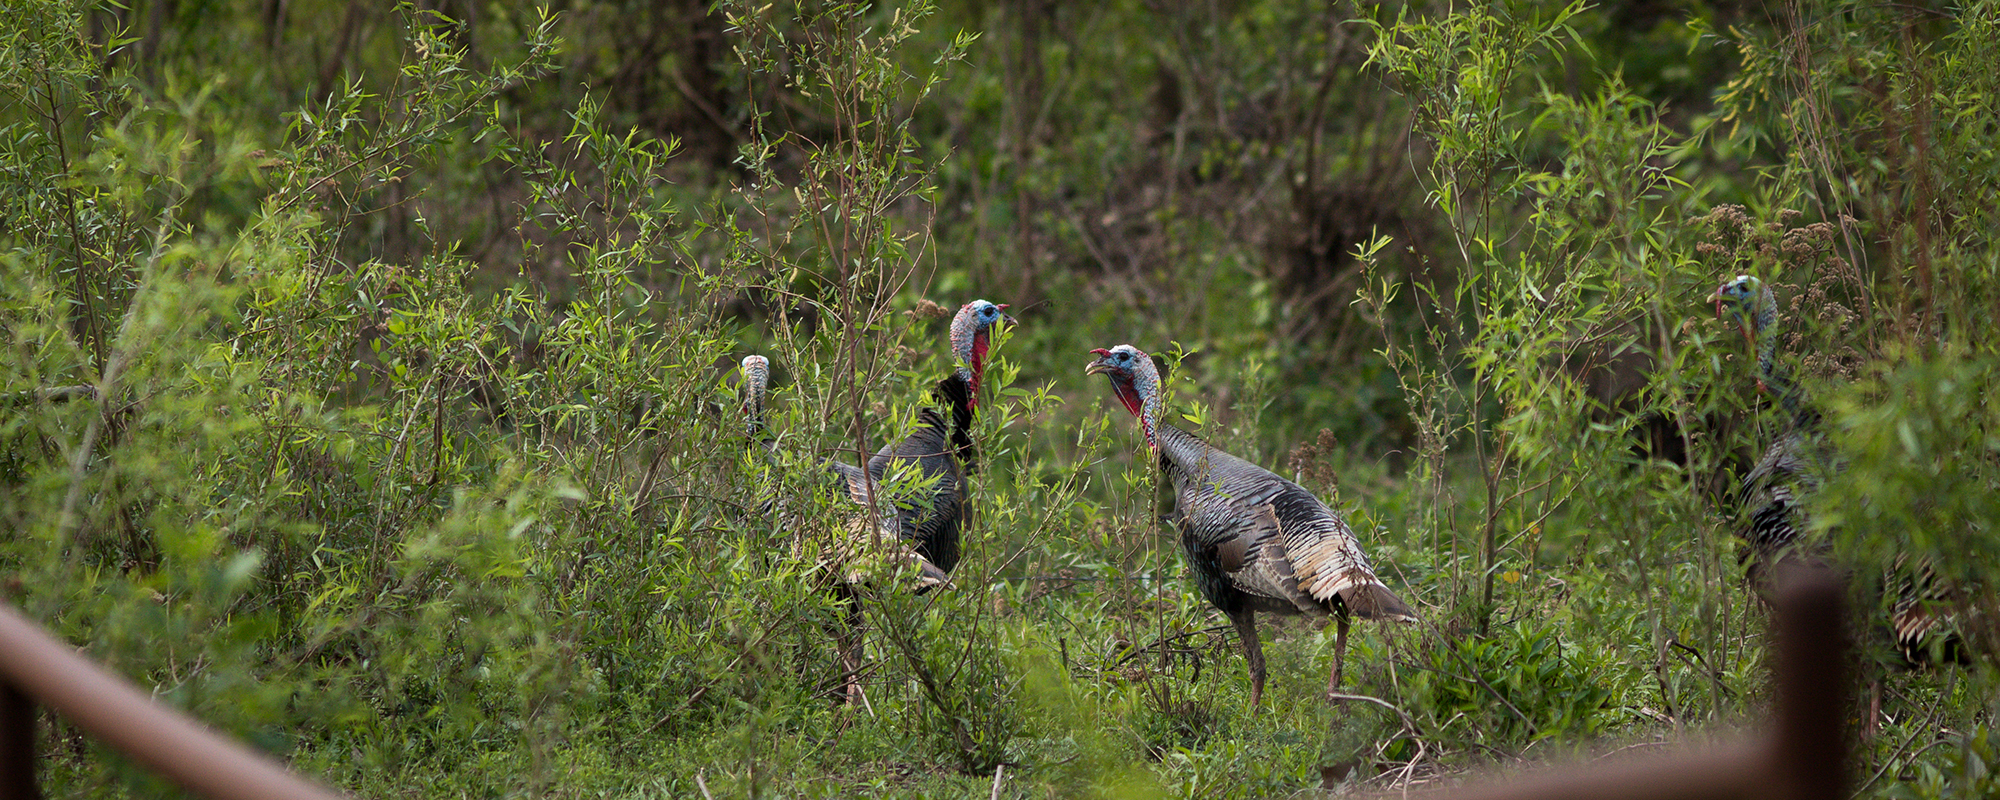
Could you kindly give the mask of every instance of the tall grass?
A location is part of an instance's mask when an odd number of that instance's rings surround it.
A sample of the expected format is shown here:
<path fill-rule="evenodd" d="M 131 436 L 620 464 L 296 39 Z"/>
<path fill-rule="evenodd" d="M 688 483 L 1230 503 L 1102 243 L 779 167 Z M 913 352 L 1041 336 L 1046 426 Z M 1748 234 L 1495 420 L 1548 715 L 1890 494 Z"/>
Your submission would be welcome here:
<path fill-rule="evenodd" d="M 1993 353 L 1994 11 L 1787 4 L 1769 19 L 1703 15 L 1689 32 L 1634 38 L 1622 7 L 1329 8 L 1272 0 L 1230 8 L 723 4 L 645 10 L 683 26 L 655 32 L 614 4 L 574 3 L 562 14 L 511 4 L 231 4 L 201 25 L 181 5 L 48 2 L 21 5 L 0 37 L 0 520 L 0 595 L 167 701 L 356 794 L 1261 797 L 1451 781 L 1469 770 L 1717 735 L 1751 724 L 1768 702 L 1764 613 L 1739 563 L 1737 481 L 1786 423 L 1757 392 L 1743 337 L 1707 305 L 1722 278 L 1755 272 L 1782 291 L 1786 354 L 1822 413 L 1830 465 L 1807 504 L 1813 532 L 1855 579 L 1873 703 L 1855 710 L 1868 795 L 1980 797 L 1989 781 L 1990 667 L 1905 669 L 1878 630 L 1903 562 L 1935 565 L 1938 609 L 1983 653 L 1992 642 Z M 1234 639 L 1186 580 L 1148 454 L 1126 414 L 1080 373 L 1088 349 L 1124 341 L 1166 356 L 1175 421 L 1309 486 L 1350 517 L 1384 576 L 1425 620 L 1412 630 L 1356 628 L 1347 690 L 1380 700 L 1328 706 L 1315 694 L 1332 638 L 1303 625 L 1274 626 L 1267 707 L 1253 714 Z M 950 589 L 914 596 L 880 580 L 848 605 L 829 591 L 820 558 L 856 508 L 828 485 L 822 459 L 855 461 L 910 431 L 930 384 L 952 369 L 942 320 L 973 297 L 1015 304 L 987 368 L 963 561 Z M 112 796 L 170 791 L 60 722 L 44 742 L 54 792 Z M 754 351 L 777 367 L 767 450 L 738 419 L 735 364 Z M 864 705 L 828 701 L 845 677 L 837 643 L 855 608 L 862 619 Z"/>

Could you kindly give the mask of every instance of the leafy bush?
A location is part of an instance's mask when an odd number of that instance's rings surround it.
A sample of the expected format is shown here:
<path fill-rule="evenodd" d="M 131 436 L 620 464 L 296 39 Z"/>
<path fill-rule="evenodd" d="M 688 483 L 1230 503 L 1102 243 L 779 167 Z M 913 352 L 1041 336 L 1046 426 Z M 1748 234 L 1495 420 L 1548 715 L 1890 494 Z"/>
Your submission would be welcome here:
<path fill-rule="evenodd" d="M 1865 794 L 1981 797 L 1993 703 L 1995 456 L 1995 296 L 1996 11 L 1826 2 L 1776 8 L 1609 6 L 1357 7 L 1294 2 L 947 5 L 519 3 L 105 3 L 33 0 L 0 27 L 0 521 L 0 595 L 165 701 L 353 793 L 717 796 L 1262 796 L 1451 779 L 1479 765 L 1605 752 L 1745 725 L 1768 705 L 1764 615 L 1739 558 L 1740 481 L 1790 422 L 1759 393 L 1742 333 L 1708 306 L 1722 278 L 1754 273 L 1781 292 L 1782 355 L 1823 417 L 1804 520 L 1855 582 L 1867 696 L 1856 708 Z M 1128 340 L 1167 359 L 1173 415 L 1231 451 L 1294 476 L 1343 510 L 1422 625 L 1355 628 L 1345 702 L 1318 698 L 1333 638 L 1304 624 L 1271 624 L 1269 702 L 1252 712 L 1236 643 L 1185 578 L 1147 452 L 1123 412 L 1080 374 L 1085 351 Z M 964 559 L 947 590 L 910 595 L 889 575 L 844 600 L 819 565 L 855 508 L 826 485 L 823 459 L 850 461 L 909 431 L 930 384 L 954 366 L 939 346 L 952 307 L 982 295 L 1016 314 L 989 354 Z M 58 723 L 44 744 L 54 791 L 117 797 L 171 789 Z M 1906 668 L 1880 629 L 1915 585 L 1976 656 L 1968 667 Z M 778 374 L 763 446 L 738 419 L 736 363 L 766 354 Z M 829 703 L 858 614 L 866 704 Z"/>

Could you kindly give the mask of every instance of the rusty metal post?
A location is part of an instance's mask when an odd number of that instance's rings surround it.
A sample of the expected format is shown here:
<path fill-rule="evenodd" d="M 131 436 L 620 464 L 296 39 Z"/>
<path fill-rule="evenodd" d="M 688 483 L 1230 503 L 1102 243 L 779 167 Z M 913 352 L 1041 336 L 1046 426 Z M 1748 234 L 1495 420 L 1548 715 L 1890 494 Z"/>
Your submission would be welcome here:
<path fill-rule="evenodd" d="M 29 697 L 11 682 L 0 680 L 0 797 L 39 800 L 40 796 L 35 774 L 36 709 Z"/>
<path fill-rule="evenodd" d="M 1788 566 L 1778 578 L 1781 586 L 1776 607 L 1779 641 L 1777 672 L 1777 722 L 1771 747 L 1772 771 L 1782 786 L 1775 796 L 1783 800 L 1846 800 L 1849 783 L 1847 768 L 1848 665 L 1849 651 L 1845 633 L 1845 607 L 1842 584 L 1826 568 Z"/>
<path fill-rule="evenodd" d="M 1669 757 L 1554 771 L 1508 781 L 1421 793 L 1432 800 L 1718 800 L 1846 800 L 1849 784 L 1847 738 L 1849 648 L 1845 630 L 1844 590 L 1840 581 L 1825 568 L 1793 563 L 1779 565 L 1776 613 L 1778 630 L 1776 726 L 1769 737 Z"/>
<path fill-rule="evenodd" d="M 1549 771 L 1505 781 L 1462 788 L 1403 795 L 1434 800 L 1688 800 L 1763 800 L 1767 795 L 1759 790 L 1769 785 L 1767 750 L 1760 744 L 1735 743 L 1703 751 L 1690 751 L 1669 757 Z"/>
<path fill-rule="evenodd" d="M 342 800 L 341 796 L 289 772 L 282 764 L 159 703 L 145 691 L 76 652 L 74 646 L 57 639 L 9 605 L 0 602 L 0 681 L 41 703 L 77 727 L 192 792 L 217 800 Z"/>

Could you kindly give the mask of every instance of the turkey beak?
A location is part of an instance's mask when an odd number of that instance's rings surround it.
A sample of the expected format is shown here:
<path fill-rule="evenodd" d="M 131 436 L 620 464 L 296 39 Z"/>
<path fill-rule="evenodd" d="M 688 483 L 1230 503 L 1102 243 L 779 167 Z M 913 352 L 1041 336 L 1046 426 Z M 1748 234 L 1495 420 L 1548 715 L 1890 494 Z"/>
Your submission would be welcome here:
<path fill-rule="evenodd" d="M 1086 366 L 1086 375 L 1093 375 L 1111 371 L 1111 366 L 1105 359 L 1109 357 L 1110 351 L 1101 348 L 1092 350 L 1092 354 L 1098 356 L 1099 360 L 1092 362 Z"/>
<path fill-rule="evenodd" d="M 1008 325 L 1015 325 L 1019 324 L 1017 319 L 1009 315 L 1002 313 L 1002 318 Z M 996 304 L 995 308 L 1002 309 L 1007 309 L 1009 304 Z"/>

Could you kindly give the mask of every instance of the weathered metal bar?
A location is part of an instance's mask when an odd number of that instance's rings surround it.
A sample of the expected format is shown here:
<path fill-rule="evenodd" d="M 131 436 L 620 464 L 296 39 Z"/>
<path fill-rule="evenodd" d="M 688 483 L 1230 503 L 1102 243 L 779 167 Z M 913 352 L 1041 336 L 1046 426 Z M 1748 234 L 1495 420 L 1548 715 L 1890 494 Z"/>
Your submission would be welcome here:
<path fill-rule="evenodd" d="M 35 774 L 36 711 L 34 704 L 27 695 L 7 681 L 0 680 L 0 797 L 39 800 L 40 796 Z"/>
<path fill-rule="evenodd" d="M 1845 715 L 1847 710 L 1845 613 L 1841 582 L 1822 567 L 1787 563 L 1779 569 L 1777 608 L 1778 639 L 1776 724 L 1771 735 L 1710 750 L 1609 765 L 1555 770 L 1505 781 L 1418 794 L 1431 800 L 1560 800 L 1615 797 L 1624 800 L 1721 800 L 1739 798 L 1776 798 L 1780 800 L 1845 800 L 1848 783 Z"/>
<path fill-rule="evenodd" d="M 1767 749 L 1757 744 L 1740 743 L 1711 750 L 1583 768 L 1561 770 L 1459 789 L 1412 794 L 1432 800 L 1599 800 L 1612 797 L 1621 800 L 1739 800 L 1768 797 L 1769 775 Z"/>
<path fill-rule="evenodd" d="M 1783 800 L 1846 800 L 1848 793 L 1846 717 L 1850 709 L 1847 696 L 1848 645 L 1843 627 L 1846 614 L 1842 586 L 1826 569 L 1813 566 L 1785 567 L 1779 576 L 1780 588 L 1776 605 L 1778 637 L 1776 724 L 1770 750 L 1772 772 L 1782 790 L 1773 796 Z"/>
<path fill-rule="evenodd" d="M 340 796 L 293 774 L 277 762 L 219 734 L 176 711 L 159 704 L 129 682 L 110 673 L 42 630 L 10 605 L 0 604 L 0 683 L 8 683 L 67 718 L 71 723 L 189 790 L 217 800 L 339 800 Z"/>

